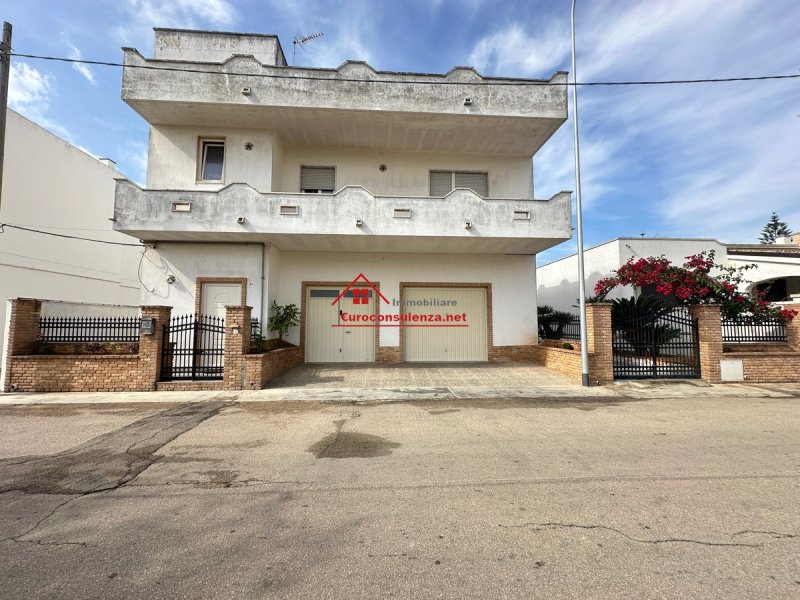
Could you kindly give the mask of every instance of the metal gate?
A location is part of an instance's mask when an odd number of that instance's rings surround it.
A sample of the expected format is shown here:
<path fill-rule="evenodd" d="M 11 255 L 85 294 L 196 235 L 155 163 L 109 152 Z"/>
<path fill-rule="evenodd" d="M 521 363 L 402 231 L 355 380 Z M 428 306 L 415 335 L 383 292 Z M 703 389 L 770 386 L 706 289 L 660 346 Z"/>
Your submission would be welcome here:
<path fill-rule="evenodd" d="M 161 381 L 185 380 L 216 380 L 223 379 L 224 367 L 224 318 L 206 315 L 186 315 L 172 318 L 168 325 L 164 325 L 164 340 L 162 356 Z"/>
<path fill-rule="evenodd" d="M 673 308 L 668 310 L 642 311 L 634 311 L 612 315 L 614 377 L 618 379 L 678 378 L 700 378 L 700 372 L 698 325 L 685 308 Z"/>

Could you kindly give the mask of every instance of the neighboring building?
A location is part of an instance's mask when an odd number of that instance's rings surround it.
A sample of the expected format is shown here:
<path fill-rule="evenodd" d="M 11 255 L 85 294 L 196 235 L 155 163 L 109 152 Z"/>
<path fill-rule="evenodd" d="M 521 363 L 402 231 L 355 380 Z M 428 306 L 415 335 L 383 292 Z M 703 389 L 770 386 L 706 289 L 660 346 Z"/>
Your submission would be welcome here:
<path fill-rule="evenodd" d="M 664 256 L 673 264 L 681 266 L 687 257 L 705 251 L 714 250 L 717 264 L 738 267 L 754 263 L 758 267 L 745 275 L 752 282 L 742 291 L 750 291 L 756 287 L 769 285 L 770 300 L 779 301 L 800 298 L 800 236 L 785 238 L 775 245 L 751 245 L 725 244 L 713 239 L 695 238 L 618 238 L 588 249 L 584 252 L 584 266 L 587 295 L 594 295 L 594 287 L 598 280 L 612 276 L 614 271 L 630 259 Z M 549 305 L 559 310 L 575 311 L 579 300 L 577 253 L 537 267 L 538 301 L 540 305 Z M 635 292 L 628 286 L 613 289 L 608 295 L 609 299 L 632 296 Z"/>
<path fill-rule="evenodd" d="M 224 305 L 245 302 L 264 323 L 273 302 L 301 306 L 301 326 L 290 331 L 288 341 L 304 346 L 307 362 L 434 361 L 479 361 L 508 356 L 514 347 L 537 343 L 535 255 L 571 237 L 570 193 L 562 192 L 548 200 L 533 200 L 532 156 L 567 119 L 566 74 L 558 72 L 548 81 L 483 77 L 471 68 L 457 67 L 444 75 L 380 72 L 362 62 L 347 62 L 336 69 L 288 67 L 276 36 L 156 29 L 154 59 L 144 59 L 135 49 L 126 49 L 122 98 L 151 125 L 146 189 L 124 180 L 117 183 L 114 229 L 154 244 L 142 264 L 143 303 L 172 305 L 174 314 L 222 314 Z M 468 327 L 346 327 L 345 314 L 359 311 L 378 316 L 429 312 L 448 320 L 467 312 Z M 347 287 L 361 273 L 375 288 L 361 278 L 353 290 Z"/>
<path fill-rule="evenodd" d="M 132 239 L 113 231 L 109 220 L 112 216 L 115 180 L 119 175 L 110 159 L 99 160 L 51 133 L 12 110 L 7 111 L 7 120 L 2 197 L 0 205 L 0 222 L 60 234 L 127 243 Z M 46 235 L 5 227 L 0 237 L 0 339 L 5 340 L 6 298 L 15 297 L 43 298 L 75 302 L 138 305 L 140 295 L 137 271 L 140 252 L 137 248 L 100 244 Z M 64 304 L 64 311 L 74 311 L 75 307 Z"/>

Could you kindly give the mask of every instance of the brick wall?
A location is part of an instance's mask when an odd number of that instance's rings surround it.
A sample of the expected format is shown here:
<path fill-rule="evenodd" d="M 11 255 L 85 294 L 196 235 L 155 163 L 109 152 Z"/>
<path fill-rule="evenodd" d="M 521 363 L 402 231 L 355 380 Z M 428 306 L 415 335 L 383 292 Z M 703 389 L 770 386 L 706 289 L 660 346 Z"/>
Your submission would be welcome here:
<path fill-rule="evenodd" d="M 376 349 L 376 354 L 375 358 L 377 363 L 399 363 L 403 362 L 402 354 L 400 346 L 378 346 Z"/>
<path fill-rule="evenodd" d="M 726 359 L 739 359 L 743 361 L 744 383 L 800 383 L 800 354 L 796 352 L 766 352 L 750 353 L 739 352 L 724 355 Z"/>
<path fill-rule="evenodd" d="M 226 306 L 224 349 L 224 389 L 233 390 L 246 389 L 247 375 L 247 364 L 245 357 L 249 354 L 251 337 L 251 314 L 252 308 L 248 306 Z"/>
<path fill-rule="evenodd" d="M 246 365 L 245 389 L 261 389 L 274 379 L 289 370 L 303 363 L 304 359 L 304 348 L 292 346 L 278 349 L 265 353 L 248 355 L 244 357 Z"/>
<path fill-rule="evenodd" d="M 140 391 L 150 388 L 139 379 L 139 360 L 138 356 L 90 355 L 51 355 L 41 356 L 28 355 L 12 357 L 13 380 L 7 391 L 28 392 L 57 392 L 102 391 L 118 392 L 125 391 Z"/>
<path fill-rule="evenodd" d="M 689 308 L 690 315 L 698 321 L 699 344 L 701 375 L 702 380 L 708 383 L 721 383 L 720 361 L 723 357 L 723 349 L 720 310 L 718 305 L 709 304 L 693 306 Z"/>

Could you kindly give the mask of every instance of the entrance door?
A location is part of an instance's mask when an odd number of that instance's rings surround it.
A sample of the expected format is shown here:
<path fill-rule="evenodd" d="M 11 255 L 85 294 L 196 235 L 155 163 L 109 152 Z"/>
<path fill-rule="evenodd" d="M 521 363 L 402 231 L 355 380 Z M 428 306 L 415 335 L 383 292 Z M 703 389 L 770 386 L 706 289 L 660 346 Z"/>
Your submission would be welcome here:
<path fill-rule="evenodd" d="M 241 284 L 204 283 L 201 288 L 201 314 L 206 315 L 211 315 L 221 318 L 225 318 L 225 307 L 228 305 L 234 305 L 238 306 L 241 302 L 242 289 Z"/>
<path fill-rule="evenodd" d="M 344 319 L 345 315 L 367 315 L 374 314 L 376 298 L 373 290 L 367 289 L 365 295 L 359 294 L 354 297 L 352 289 L 337 300 L 344 287 L 308 288 L 306 302 L 306 363 L 374 362 L 374 355 L 376 330 L 375 323 L 368 321 L 351 322 Z"/>
<path fill-rule="evenodd" d="M 405 288 L 403 295 L 405 314 L 434 315 L 438 322 L 426 322 L 405 327 L 405 360 L 409 362 L 479 362 L 488 360 L 487 293 L 486 288 L 471 288 L 422 287 L 418 288 Z M 450 316 L 461 315 L 466 314 L 466 323 L 449 321 Z"/>

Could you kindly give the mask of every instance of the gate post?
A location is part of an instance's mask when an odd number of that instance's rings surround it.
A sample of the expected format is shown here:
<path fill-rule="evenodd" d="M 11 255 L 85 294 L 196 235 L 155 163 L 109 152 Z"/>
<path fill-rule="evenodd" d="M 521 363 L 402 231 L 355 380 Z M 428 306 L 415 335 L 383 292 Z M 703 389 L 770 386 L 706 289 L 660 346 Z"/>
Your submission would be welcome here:
<path fill-rule="evenodd" d="M 163 345 L 168 342 L 164 340 L 164 326 L 170 322 L 172 306 L 141 306 L 141 318 L 154 318 L 154 334 L 139 335 L 139 352 L 138 387 L 144 391 L 155 391 L 156 383 L 160 379 L 163 353 Z"/>
<path fill-rule="evenodd" d="M 690 315 L 698 321 L 699 353 L 701 373 L 701 379 L 708 383 L 721 383 L 721 360 L 723 356 L 723 348 L 720 309 L 720 305 L 712 304 L 689 306 Z"/>
<path fill-rule="evenodd" d="M 794 319 L 786 323 L 787 343 L 794 351 L 800 351 L 800 304 L 792 304 L 782 307 L 786 309 L 793 310 L 798 313 Z"/>
<path fill-rule="evenodd" d="M 252 306 L 226 306 L 225 326 L 224 377 L 224 389 L 240 390 L 245 388 L 246 372 L 246 364 L 244 356 L 249 353 L 251 334 L 251 316 Z"/>
<path fill-rule="evenodd" d="M 606 302 L 599 303 L 586 303 L 587 334 L 587 350 L 590 354 L 589 373 L 590 381 L 602 385 L 612 383 L 614 378 L 613 365 L 613 335 L 611 319 L 611 304 Z"/>
<path fill-rule="evenodd" d="M 6 340 L 0 340 L 0 344 L 6 343 L 5 365 L 3 369 L 4 379 L 1 390 L 7 392 L 11 391 L 12 379 L 12 356 L 31 354 L 35 347 L 39 331 L 39 321 L 41 310 L 41 301 L 35 299 L 21 298 L 14 298 L 7 301 Z"/>

